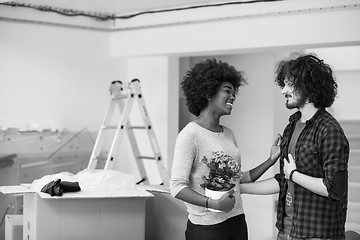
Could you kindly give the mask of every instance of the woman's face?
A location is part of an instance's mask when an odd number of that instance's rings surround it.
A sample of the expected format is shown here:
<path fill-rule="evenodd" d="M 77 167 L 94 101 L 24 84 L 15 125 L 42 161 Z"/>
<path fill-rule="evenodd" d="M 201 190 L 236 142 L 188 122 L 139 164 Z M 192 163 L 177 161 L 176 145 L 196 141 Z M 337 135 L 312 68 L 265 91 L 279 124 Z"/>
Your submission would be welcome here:
<path fill-rule="evenodd" d="M 233 104 L 236 99 L 236 91 L 232 84 L 228 82 L 223 82 L 225 83 L 222 83 L 217 92 L 211 99 L 211 101 L 209 101 L 209 107 L 210 107 L 220 115 L 230 115 L 233 107 Z"/>

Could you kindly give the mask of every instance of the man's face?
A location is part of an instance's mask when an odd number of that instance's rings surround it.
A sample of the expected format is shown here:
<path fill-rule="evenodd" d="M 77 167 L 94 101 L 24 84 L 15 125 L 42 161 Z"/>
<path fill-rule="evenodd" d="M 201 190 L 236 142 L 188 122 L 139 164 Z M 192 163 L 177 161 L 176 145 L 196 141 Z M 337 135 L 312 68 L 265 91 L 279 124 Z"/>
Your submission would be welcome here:
<path fill-rule="evenodd" d="M 281 92 L 284 96 L 286 101 L 286 107 L 289 109 L 295 109 L 293 108 L 301 109 L 305 105 L 307 98 L 295 90 L 293 85 L 291 81 L 285 80 L 284 82 L 285 84 Z"/>

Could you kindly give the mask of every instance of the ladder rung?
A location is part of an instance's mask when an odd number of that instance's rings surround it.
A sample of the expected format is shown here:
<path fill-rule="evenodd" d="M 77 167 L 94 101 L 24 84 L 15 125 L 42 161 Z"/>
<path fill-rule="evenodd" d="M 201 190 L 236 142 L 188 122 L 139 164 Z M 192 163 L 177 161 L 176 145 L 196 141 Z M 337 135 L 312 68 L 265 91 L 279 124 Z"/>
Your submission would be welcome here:
<path fill-rule="evenodd" d="M 103 125 L 103 129 L 116 129 L 119 127 L 116 125 Z"/>
<path fill-rule="evenodd" d="M 116 125 L 105 125 L 104 124 L 103 129 L 116 129 L 119 127 Z M 129 129 L 147 129 L 146 126 L 131 126 L 129 127 L 127 128 Z"/>
<path fill-rule="evenodd" d="M 155 157 L 147 156 L 139 156 L 136 158 L 143 159 L 155 159 Z"/>
<path fill-rule="evenodd" d="M 131 129 L 146 129 L 146 127 L 144 126 L 132 126 L 127 128 Z"/>
<path fill-rule="evenodd" d="M 99 156 L 95 156 L 91 159 L 94 160 L 106 160 L 107 158 L 107 156 L 103 156 L 97 155 Z"/>
<path fill-rule="evenodd" d="M 119 96 L 115 96 L 111 98 L 117 100 L 120 99 L 126 99 L 128 95 L 122 94 L 124 95 Z"/>

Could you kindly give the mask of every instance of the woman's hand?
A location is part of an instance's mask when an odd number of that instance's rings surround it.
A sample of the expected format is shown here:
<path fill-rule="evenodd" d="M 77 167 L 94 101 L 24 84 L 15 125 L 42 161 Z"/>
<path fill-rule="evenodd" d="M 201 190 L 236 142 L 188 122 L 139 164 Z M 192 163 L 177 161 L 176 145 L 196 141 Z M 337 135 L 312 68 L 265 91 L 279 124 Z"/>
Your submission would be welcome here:
<path fill-rule="evenodd" d="M 209 201 L 209 208 L 215 209 L 218 210 L 225 212 L 228 212 L 232 210 L 233 209 L 236 202 L 235 198 L 236 197 L 232 195 L 235 193 L 235 189 L 232 189 L 232 190 L 224 194 L 221 198 L 217 199 L 211 199 L 211 204 Z"/>
<path fill-rule="evenodd" d="M 278 159 L 279 157 L 281 152 L 280 145 L 281 140 L 281 136 L 282 135 L 278 134 L 274 141 L 272 147 L 271 145 L 270 155 L 270 159 L 274 164 Z"/>

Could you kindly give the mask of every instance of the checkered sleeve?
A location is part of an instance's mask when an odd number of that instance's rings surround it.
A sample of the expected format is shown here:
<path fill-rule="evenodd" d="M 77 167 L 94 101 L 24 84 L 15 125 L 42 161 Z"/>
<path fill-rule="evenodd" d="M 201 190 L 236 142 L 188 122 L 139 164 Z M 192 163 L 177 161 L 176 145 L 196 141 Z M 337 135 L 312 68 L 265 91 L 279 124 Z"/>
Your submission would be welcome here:
<path fill-rule="evenodd" d="M 327 189 L 330 200 L 333 203 L 338 203 L 346 200 L 346 194 L 348 187 L 348 170 L 347 170 L 349 154 L 349 145 L 347 139 L 343 133 L 341 128 L 331 128 L 331 126 L 326 130 L 326 134 L 324 134 L 323 142 L 322 146 L 323 162 L 322 161 L 325 176 L 323 181 Z"/>

